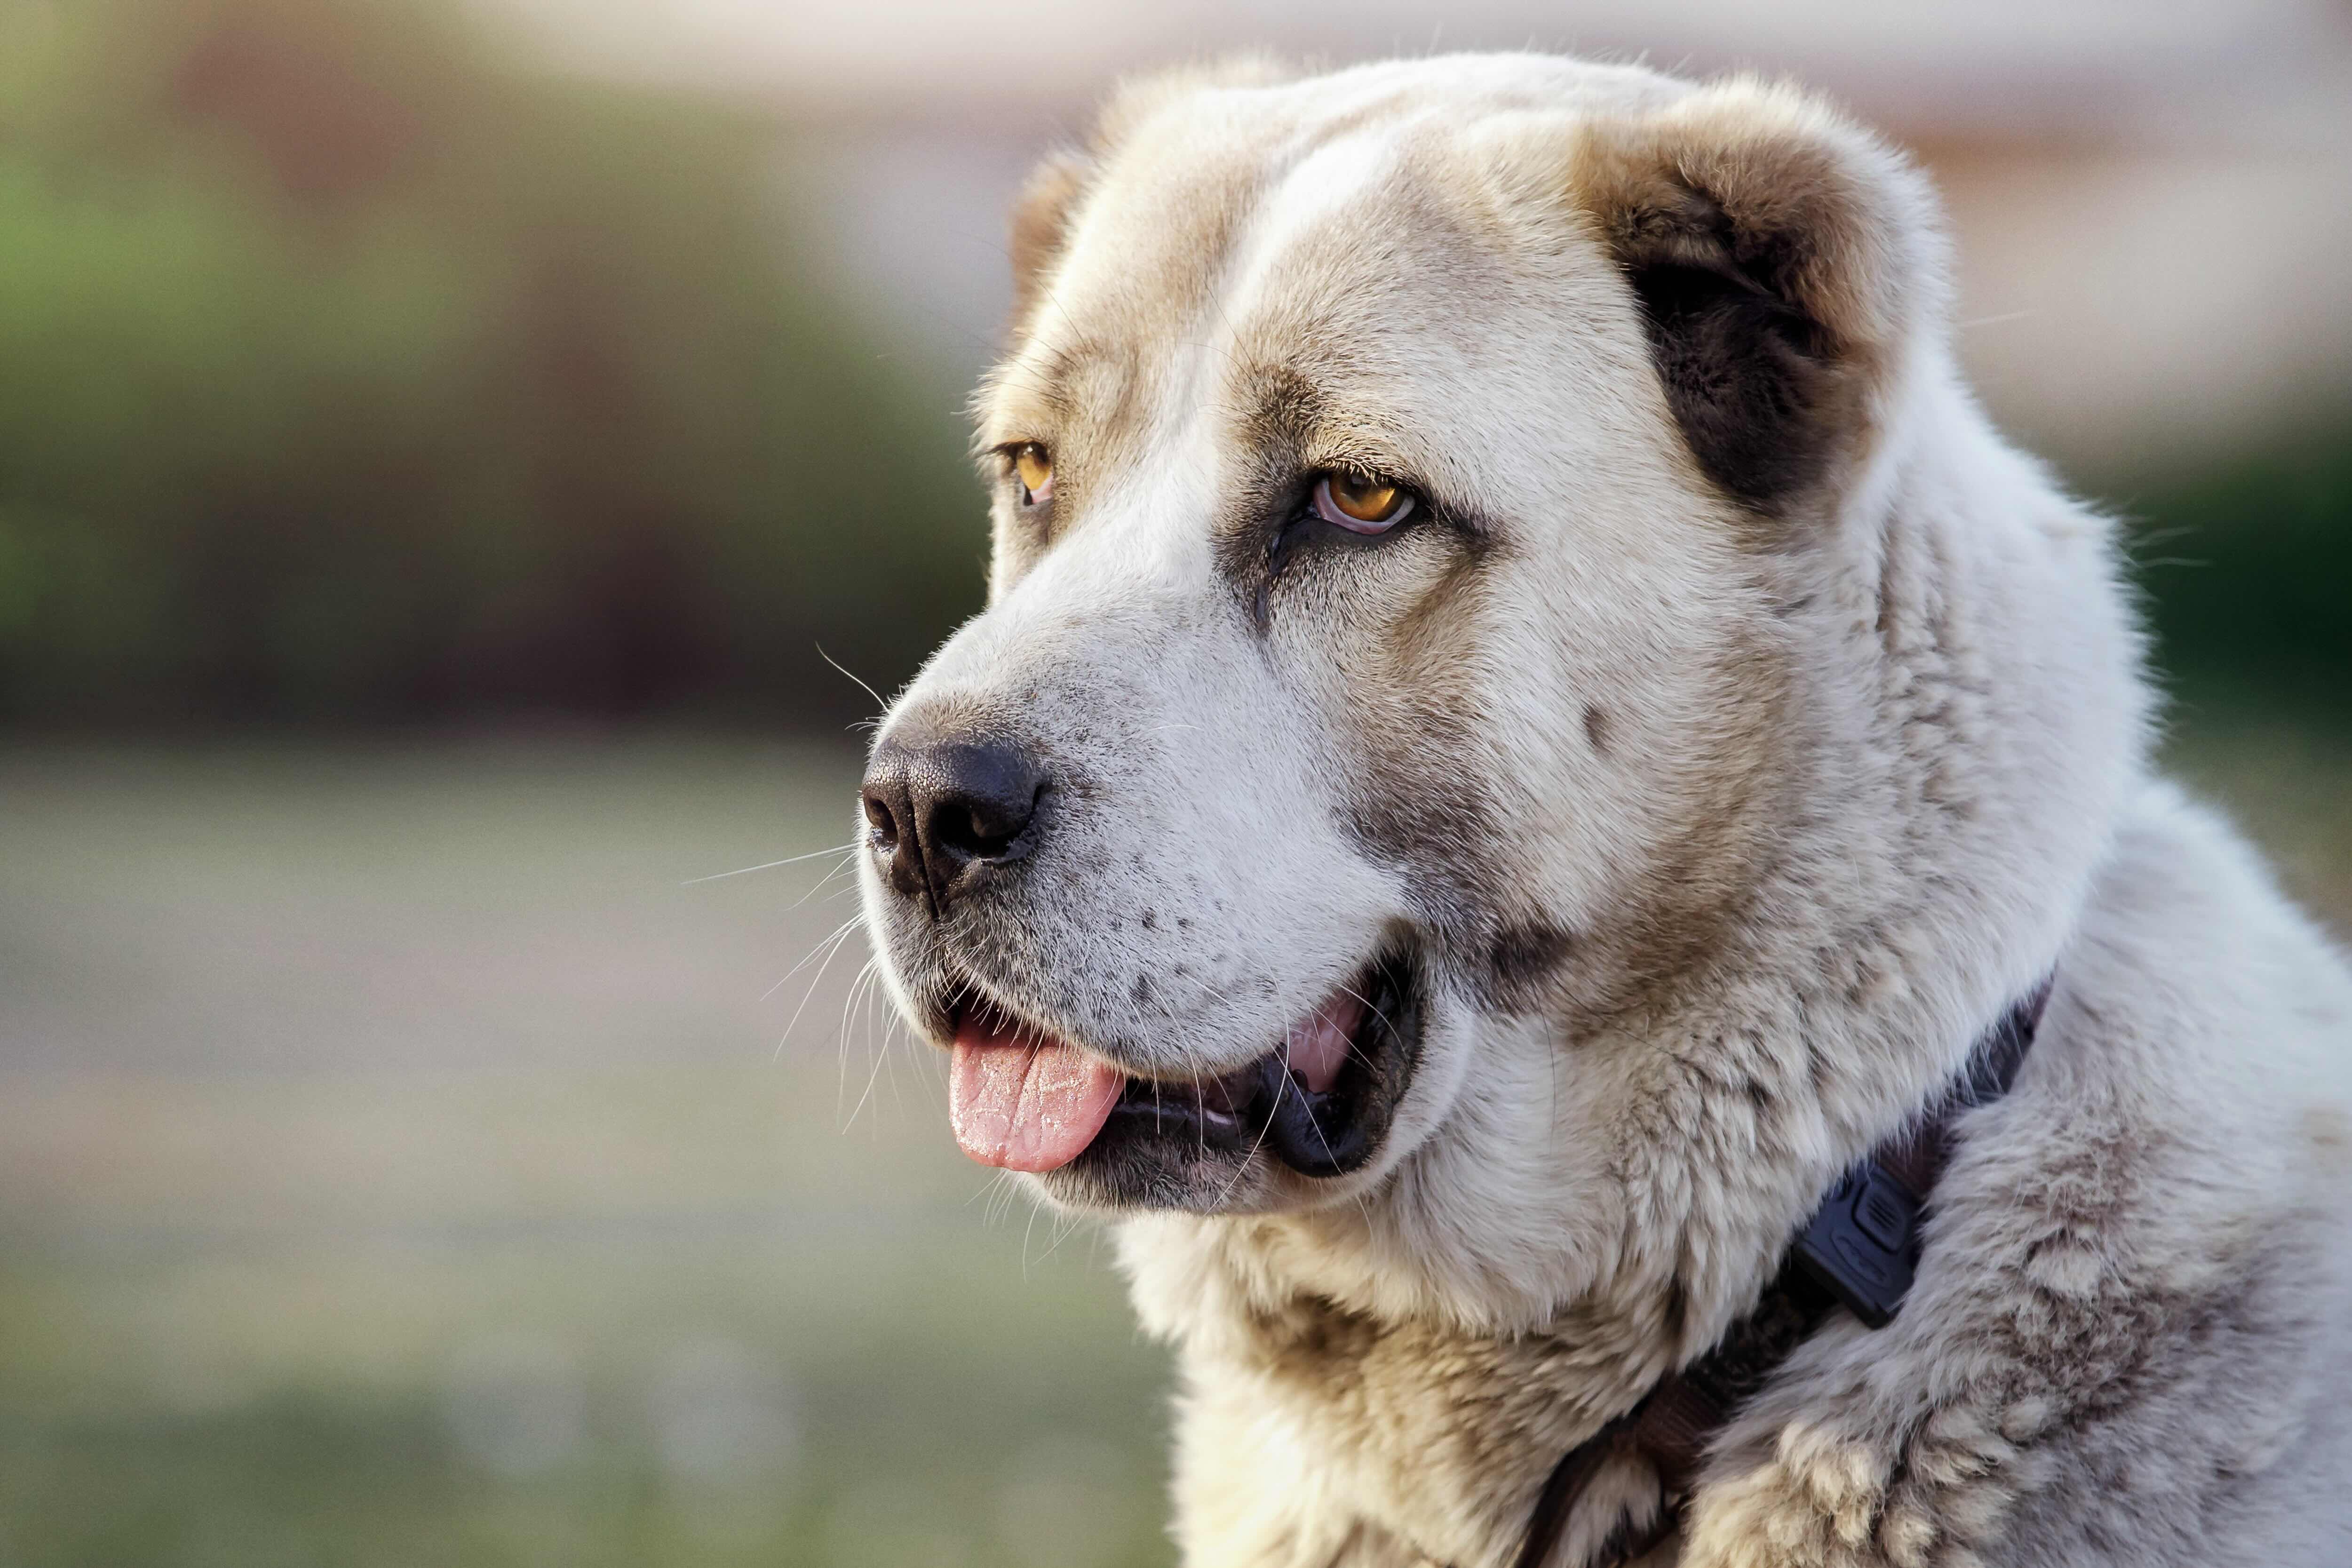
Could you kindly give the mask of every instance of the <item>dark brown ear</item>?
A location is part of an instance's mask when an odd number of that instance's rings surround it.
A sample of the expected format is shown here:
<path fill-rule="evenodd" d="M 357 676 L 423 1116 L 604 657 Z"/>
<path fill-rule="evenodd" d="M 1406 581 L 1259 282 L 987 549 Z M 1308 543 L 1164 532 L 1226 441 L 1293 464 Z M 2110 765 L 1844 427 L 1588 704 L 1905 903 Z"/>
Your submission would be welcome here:
<path fill-rule="evenodd" d="M 1066 242 L 1068 226 L 1091 165 L 1076 152 L 1059 151 L 1048 155 L 1028 176 L 1012 209 L 1009 237 L 1013 291 L 1011 329 L 1018 332 L 1042 293 L 1048 274 Z"/>
<path fill-rule="evenodd" d="M 1666 401 L 1701 470 L 1742 504 L 1778 515 L 1800 510 L 1839 489 L 1868 449 L 1908 337 L 1941 308 L 1941 247 L 1934 205 L 1922 179 L 1899 154 L 1798 92 L 1737 81 L 1699 90 L 1651 119 L 1592 126 L 1579 152 L 1574 181 L 1638 299 Z"/>

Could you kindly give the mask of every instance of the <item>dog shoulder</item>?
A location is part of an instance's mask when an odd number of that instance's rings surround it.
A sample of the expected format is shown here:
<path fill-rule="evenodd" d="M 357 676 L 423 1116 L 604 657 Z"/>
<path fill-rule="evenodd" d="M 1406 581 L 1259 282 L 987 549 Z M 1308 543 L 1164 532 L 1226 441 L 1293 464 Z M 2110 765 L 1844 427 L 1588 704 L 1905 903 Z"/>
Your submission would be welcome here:
<path fill-rule="evenodd" d="M 1688 1517 L 1685 1564 L 1962 1564 L 2005 1562 L 2258 1560 L 2269 1527 L 2336 1531 L 2338 1553 L 2352 1548 L 2352 1510 L 2315 1480 L 2352 1464 L 2334 1370 L 2345 1362 L 2347 1121 L 2352 994 L 2342 966 L 2219 822 L 2158 785 L 2128 820 L 2065 960 L 2041 1038 L 2015 1095 L 1972 1116 L 1937 1197 L 1918 1286 L 1894 1325 L 1874 1333 L 1848 1321 L 1818 1335 L 1723 1436 Z M 2216 1522 L 2234 1517 L 2245 1527 L 2217 1540 Z"/>

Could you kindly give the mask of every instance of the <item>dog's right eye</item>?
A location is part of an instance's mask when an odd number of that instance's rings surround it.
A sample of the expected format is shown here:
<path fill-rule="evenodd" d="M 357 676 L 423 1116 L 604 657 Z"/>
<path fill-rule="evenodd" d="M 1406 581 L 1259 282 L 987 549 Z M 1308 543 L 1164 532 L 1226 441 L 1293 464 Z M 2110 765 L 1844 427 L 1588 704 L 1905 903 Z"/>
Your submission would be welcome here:
<path fill-rule="evenodd" d="M 1407 518 L 1415 508 L 1414 495 L 1398 486 L 1340 472 L 1328 473 L 1318 481 L 1309 501 L 1316 516 L 1354 533 L 1381 534 Z"/>

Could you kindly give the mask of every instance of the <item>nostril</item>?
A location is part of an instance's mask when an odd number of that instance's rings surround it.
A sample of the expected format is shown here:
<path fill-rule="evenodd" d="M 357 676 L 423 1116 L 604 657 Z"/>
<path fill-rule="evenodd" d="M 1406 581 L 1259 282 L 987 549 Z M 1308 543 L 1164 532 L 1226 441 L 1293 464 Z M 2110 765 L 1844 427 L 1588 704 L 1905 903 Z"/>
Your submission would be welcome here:
<path fill-rule="evenodd" d="M 917 827 L 923 837 L 926 855 L 939 857 L 944 866 L 1016 858 L 1045 789 L 1045 780 L 1034 757 L 1022 748 L 1000 742 L 953 742 L 935 747 L 928 756 L 914 797 Z"/>
<path fill-rule="evenodd" d="M 871 829 L 874 847 L 887 852 L 896 847 L 900 836 L 898 822 L 888 805 L 877 794 L 868 792 L 862 797 L 864 813 Z"/>
<path fill-rule="evenodd" d="M 951 797 L 940 803 L 927 826 L 930 838 L 944 850 L 971 859 L 1003 859 L 1034 816 L 1040 788 L 1033 788 L 1024 799 L 1012 795 L 991 798 Z"/>

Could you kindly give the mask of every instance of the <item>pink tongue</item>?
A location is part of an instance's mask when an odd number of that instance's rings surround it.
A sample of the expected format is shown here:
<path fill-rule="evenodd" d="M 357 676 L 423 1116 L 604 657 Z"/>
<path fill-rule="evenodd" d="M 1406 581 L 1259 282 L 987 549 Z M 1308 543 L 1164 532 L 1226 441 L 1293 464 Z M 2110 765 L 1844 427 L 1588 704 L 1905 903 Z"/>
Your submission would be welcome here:
<path fill-rule="evenodd" d="M 976 1016 L 967 1016 L 954 1040 L 950 1098 L 950 1121 L 958 1144 L 968 1156 L 983 1164 L 1032 1173 L 1054 1170 L 1076 1158 L 1097 1136 L 1121 1094 L 1125 1075 L 1065 1043 L 1028 1044 L 990 1030 Z"/>
<path fill-rule="evenodd" d="M 1291 1026 L 1286 1038 L 1286 1062 L 1289 1070 L 1312 1092 L 1327 1092 L 1333 1087 L 1346 1063 L 1353 1038 L 1363 1021 L 1367 1005 L 1349 992 L 1342 991 L 1327 999 L 1313 1014 Z"/>

